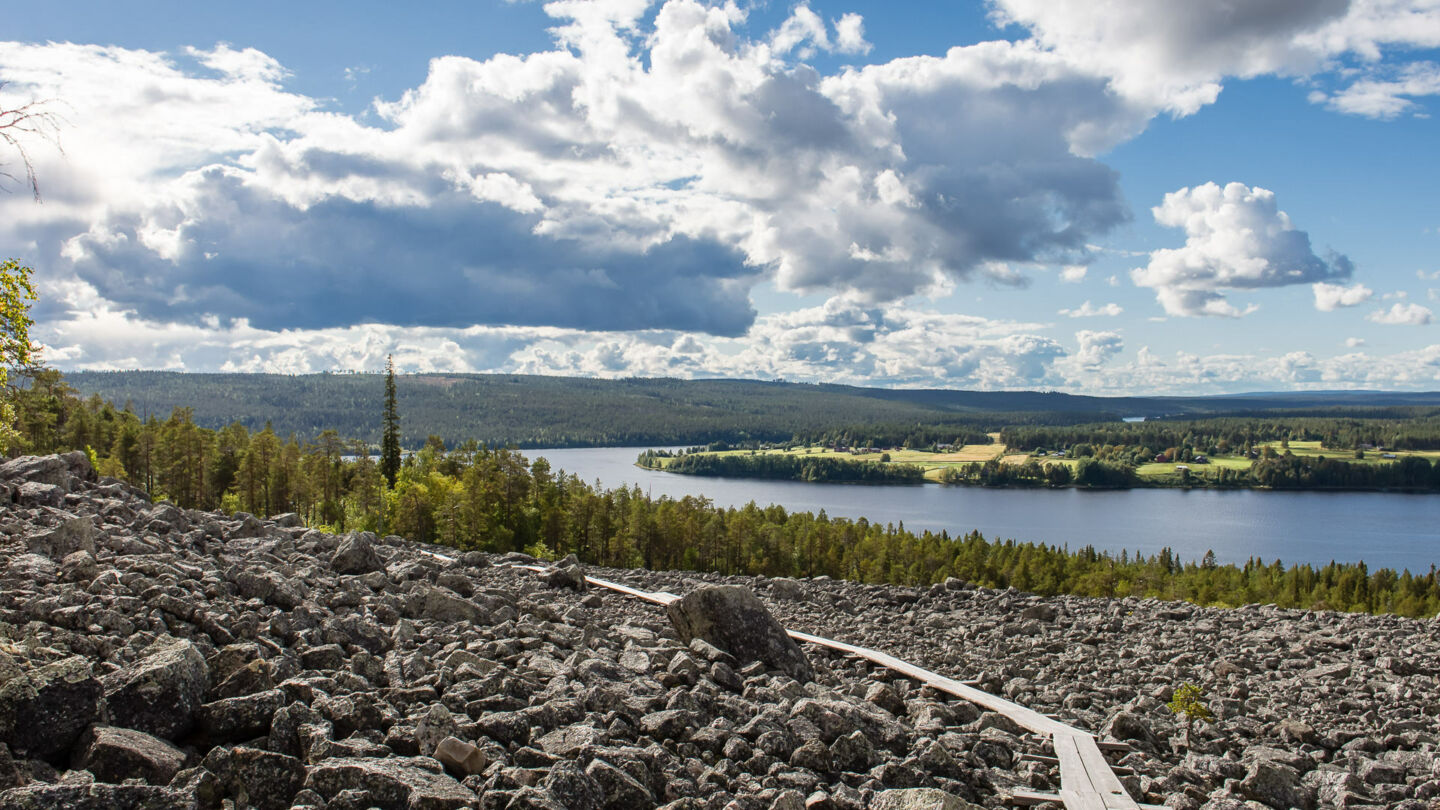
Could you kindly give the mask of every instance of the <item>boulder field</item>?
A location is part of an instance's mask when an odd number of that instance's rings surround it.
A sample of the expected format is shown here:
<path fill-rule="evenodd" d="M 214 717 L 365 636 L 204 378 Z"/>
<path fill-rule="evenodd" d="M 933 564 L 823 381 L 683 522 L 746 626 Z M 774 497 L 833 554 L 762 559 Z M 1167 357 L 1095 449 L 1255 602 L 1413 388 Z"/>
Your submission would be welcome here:
<path fill-rule="evenodd" d="M 1176 808 L 1439 808 L 1440 623 L 1254 606 L 1226 610 L 1152 601 L 1043 597 L 947 582 L 922 589 L 841 582 L 580 568 L 572 560 L 545 575 L 513 566 L 533 559 L 433 547 L 361 532 L 333 535 L 303 527 L 294 514 L 268 518 L 182 510 L 94 472 L 83 454 L 8 459 L 0 463 L 0 808 L 287 808 L 445 810 L 452 808 L 831 810 L 1003 807 L 1011 791 L 1057 792 L 1053 750 L 1005 718 L 850 657 L 775 640 L 765 621 L 886 652 L 1131 746 L 1112 759 L 1133 798 Z M 1165 703 L 1186 682 L 1200 686 L 1213 720 L 1195 722 L 1189 738 Z M 693 596 L 666 609 L 585 584 L 585 573 L 644 590 Z"/>

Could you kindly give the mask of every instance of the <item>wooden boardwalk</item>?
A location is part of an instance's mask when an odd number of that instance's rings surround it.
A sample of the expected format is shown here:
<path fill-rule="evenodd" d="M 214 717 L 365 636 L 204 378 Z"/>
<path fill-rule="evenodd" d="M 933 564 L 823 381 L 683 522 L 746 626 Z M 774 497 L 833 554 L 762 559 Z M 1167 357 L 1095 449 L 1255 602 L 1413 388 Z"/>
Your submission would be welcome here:
<path fill-rule="evenodd" d="M 1094 735 L 1018 704 L 914 665 L 885 653 L 789 629 L 786 633 L 796 640 L 863 658 L 939 690 L 1005 716 L 1029 731 L 1051 738 L 1060 773 L 1061 790 L 1058 794 L 1015 791 L 1011 798 L 1013 804 L 1030 805 L 1048 802 L 1062 803 L 1068 810 L 1151 810 L 1160 806 L 1137 803 L 1126 791 L 1102 752 L 1102 746 L 1112 750 L 1129 750 L 1124 744 L 1098 742 Z M 617 583 L 587 576 L 587 583 L 659 605 L 667 605 L 682 598 L 667 592 L 647 592 Z M 514 566 L 538 572 L 549 570 L 542 566 Z"/>

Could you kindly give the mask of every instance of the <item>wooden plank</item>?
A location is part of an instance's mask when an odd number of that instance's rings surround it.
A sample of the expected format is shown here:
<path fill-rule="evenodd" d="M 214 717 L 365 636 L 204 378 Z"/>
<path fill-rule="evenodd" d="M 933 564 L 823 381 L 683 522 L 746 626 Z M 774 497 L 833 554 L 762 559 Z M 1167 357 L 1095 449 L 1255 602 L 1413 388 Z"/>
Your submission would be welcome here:
<path fill-rule="evenodd" d="M 1077 743 L 1077 735 L 1073 733 L 1060 733 L 1053 736 L 1053 743 L 1059 763 L 1060 777 L 1062 787 L 1061 792 L 1067 810 L 1107 810 L 1105 799 L 1095 787 L 1080 755 Z"/>
<path fill-rule="evenodd" d="M 1037 754 L 1023 754 L 1019 757 L 1021 761 L 1033 761 L 1054 766 L 1058 766 L 1059 762 L 1058 758 Z M 1111 765 L 1110 770 L 1118 775 L 1131 775 L 1135 772 L 1132 768 Z"/>
<path fill-rule="evenodd" d="M 934 673 L 884 653 L 797 631 L 789 630 L 787 634 L 798 640 L 849 653 L 889 668 L 925 684 L 1006 716 L 1024 728 L 1038 734 L 1051 735 L 1062 733 L 1074 733 L 1072 728 L 1026 707 L 968 686 L 958 681 Z"/>
<path fill-rule="evenodd" d="M 1109 810 L 1138 810 L 1138 805 L 1129 795 L 1120 780 L 1104 757 L 1094 739 L 1088 735 L 1072 737 L 1080 758 L 1094 788 L 1104 799 L 1104 806 Z"/>
<path fill-rule="evenodd" d="M 1021 790 L 1012 790 L 1005 800 L 1007 804 L 1023 806 L 1031 806 L 1046 803 L 1062 803 L 1063 799 L 1060 794 L 1025 791 Z"/>

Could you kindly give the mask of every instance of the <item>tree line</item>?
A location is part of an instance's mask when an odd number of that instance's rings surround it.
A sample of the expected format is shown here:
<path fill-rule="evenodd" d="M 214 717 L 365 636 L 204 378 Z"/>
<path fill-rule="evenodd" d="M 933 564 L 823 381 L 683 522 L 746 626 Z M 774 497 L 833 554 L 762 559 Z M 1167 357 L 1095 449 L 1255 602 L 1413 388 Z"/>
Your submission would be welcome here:
<path fill-rule="evenodd" d="M 736 477 L 815 482 L 898 484 L 920 484 L 924 482 L 922 467 L 910 464 L 894 464 L 871 461 L 856 461 L 828 456 L 814 456 L 771 453 L 685 454 L 661 461 L 661 456 L 647 452 L 640 455 L 636 462 L 641 466 L 683 474 L 717 477 Z"/>
<path fill-rule="evenodd" d="M 1220 417 L 1184 420 L 1149 420 L 1142 422 L 1111 422 L 1065 425 L 1011 424 L 1000 429 L 1001 441 L 1011 449 L 1024 452 L 1040 449 L 1058 450 L 1079 445 L 1120 448 L 1119 453 L 1151 458 L 1171 448 L 1186 448 L 1211 455 L 1247 451 L 1263 443 L 1286 441 L 1320 441 L 1326 448 L 1352 450 L 1381 447 L 1398 450 L 1440 450 L 1440 409 L 1429 407 L 1396 407 L 1364 410 L 1365 416 L 1298 416 L 1276 413 L 1260 417 Z"/>

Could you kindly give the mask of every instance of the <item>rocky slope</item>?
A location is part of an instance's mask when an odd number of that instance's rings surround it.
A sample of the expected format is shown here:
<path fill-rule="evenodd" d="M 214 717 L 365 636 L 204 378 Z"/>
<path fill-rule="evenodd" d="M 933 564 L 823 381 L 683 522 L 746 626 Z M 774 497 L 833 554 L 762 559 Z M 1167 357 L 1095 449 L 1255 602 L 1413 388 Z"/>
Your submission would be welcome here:
<path fill-rule="evenodd" d="M 664 609 L 605 591 L 577 588 L 573 570 L 545 578 L 507 565 L 525 558 L 464 553 L 362 534 L 334 536 L 300 527 L 298 519 L 184 511 L 149 499 L 118 481 L 97 479 L 82 454 L 9 460 L 0 472 L 0 808 L 554 808 L 815 808 L 1003 806 L 1006 791 L 1058 789 L 1045 744 L 1004 719 L 849 658 L 807 648 L 808 665 L 772 671 L 700 641 L 682 645 Z M 1131 795 L 1175 807 L 1433 807 L 1440 792 L 1436 718 L 1440 710 L 1440 624 L 1254 606 L 1226 612 L 1173 603 L 1054 598 L 972 588 L 955 581 L 921 590 L 847 583 L 599 570 L 591 574 L 642 588 L 683 594 L 710 583 L 753 589 L 786 626 L 879 649 L 1132 744 L 1120 760 Z M 1204 686 L 1215 721 L 1197 724 L 1188 749 L 1165 701 L 1185 681 Z"/>

